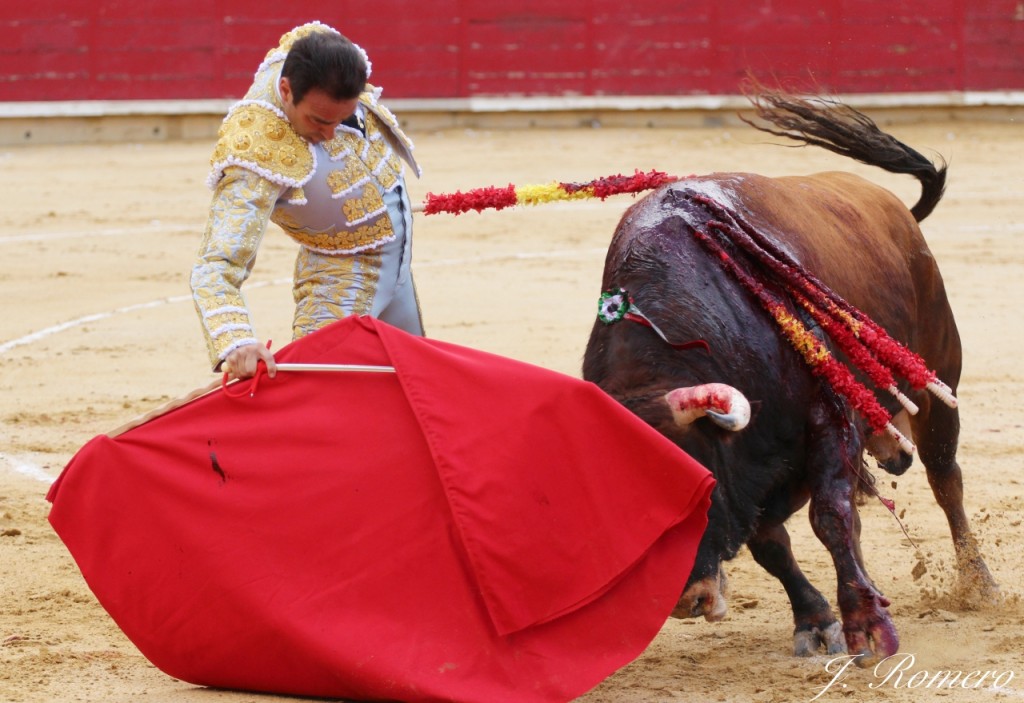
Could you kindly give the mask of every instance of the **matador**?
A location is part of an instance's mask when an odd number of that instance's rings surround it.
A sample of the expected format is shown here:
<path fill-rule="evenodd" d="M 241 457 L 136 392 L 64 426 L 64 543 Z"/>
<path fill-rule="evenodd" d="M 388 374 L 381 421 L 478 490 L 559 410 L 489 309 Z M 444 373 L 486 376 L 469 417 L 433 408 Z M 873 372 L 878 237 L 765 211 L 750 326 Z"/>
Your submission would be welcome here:
<path fill-rule="evenodd" d="M 252 318 L 240 289 L 253 269 L 258 249 L 271 220 L 300 245 L 294 271 L 294 303 L 293 338 L 298 338 L 348 315 L 370 315 L 416 335 L 424 332 L 411 272 L 411 209 L 403 172 L 403 160 L 420 176 L 411 141 L 400 128 L 394 115 L 380 103 L 380 89 L 366 83 L 372 67 L 364 51 L 328 26 L 315 21 L 288 32 L 266 56 L 244 98 L 231 107 L 219 131 L 208 180 L 213 196 L 206 229 L 191 276 L 192 296 L 201 319 L 213 368 L 244 378 L 253 374 L 260 356 L 273 369 L 273 359 L 256 334 Z M 331 83 L 340 77 L 331 73 L 344 72 L 341 90 Z M 355 85 L 352 96 L 344 95 L 344 85 Z M 286 61 L 293 50 L 302 54 Z M 249 353 L 247 369 L 243 352 Z"/>

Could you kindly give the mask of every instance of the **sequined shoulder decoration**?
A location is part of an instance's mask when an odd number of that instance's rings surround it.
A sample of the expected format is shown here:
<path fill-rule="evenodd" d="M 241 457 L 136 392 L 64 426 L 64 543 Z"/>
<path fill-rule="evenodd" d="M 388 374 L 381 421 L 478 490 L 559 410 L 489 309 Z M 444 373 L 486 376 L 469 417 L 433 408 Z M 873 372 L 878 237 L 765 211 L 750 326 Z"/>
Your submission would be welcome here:
<path fill-rule="evenodd" d="M 386 128 L 381 132 L 386 132 L 399 154 L 410 166 L 418 177 L 422 175 L 422 170 L 413 156 L 414 145 L 410 138 L 402 130 L 395 115 L 386 107 L 380 103 L 381 88 L 367 84 L 366 89 L 360 97 L 360 101 L 365 108 L 377 117 Z"/>
<path fill-rule="evenodd" d="M 337 30 L 328 25 L 315 21 L 297 27 L 283 35 L 279 41 L 279 45 L 268 52 L 257 71 L 257 74 L 271 64 L 279 61 L 283 61 L 293 44 L 298 40 L 314 32 L 320 31 L 341 34 Z"/>
<path fill-rule="evenodd" d="M 384 122 L 393 130 L 399 130 L 398 120 L 391 111 L 380 102 L 380 96 L 382 89 L 373 85 L 367 84 L 366 90 L 360 97 L 361 102 L 376 113 L 380 119 Z"/>
<path fill-rule="evenodd" d="M 211 171 L 207 184 L 212 188 L 220 178 L 225 167 L 232 165 L 243 167 L 275 183 L 296 188 L 307 182 L 316 168 L 315 153 L 311 146 L 296 133 L 282 113 L 273 105 L 257 101 L 244 101 L 235 105 L 222 124 L 211 162 Z"/>

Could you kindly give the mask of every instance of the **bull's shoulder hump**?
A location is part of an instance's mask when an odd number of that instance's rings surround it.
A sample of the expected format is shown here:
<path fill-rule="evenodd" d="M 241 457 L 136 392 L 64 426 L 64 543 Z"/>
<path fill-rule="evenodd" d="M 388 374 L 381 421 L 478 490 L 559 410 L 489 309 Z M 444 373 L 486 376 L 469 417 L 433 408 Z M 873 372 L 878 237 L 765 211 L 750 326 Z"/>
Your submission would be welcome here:
<path fill-rule="evenodd" d="M 738 172 L 731 171 L 727 172 L 715 172 L 699 175 L 692 175 L 681 179 L 672 183 L 671 186 L 678 187 L 688 187 L 699 188 L 708 184 L 717 184 L 721 186 L 729 186 L 739 184 L 749 180 L 767 179 L 770 177 L 748 172 Z"/>
<path fill-rule="evenodd" d="M 766 177 L 751 173 L 741 172 L 715 172 L 710 174 L 690 176 L 670 184 L 665 188 L 680 192 L 699 194 L 715 200 L 724 205 L 732 205 L 736 200 L 736 194 L 745 191 L 747 182 L 755 182 Z"/>

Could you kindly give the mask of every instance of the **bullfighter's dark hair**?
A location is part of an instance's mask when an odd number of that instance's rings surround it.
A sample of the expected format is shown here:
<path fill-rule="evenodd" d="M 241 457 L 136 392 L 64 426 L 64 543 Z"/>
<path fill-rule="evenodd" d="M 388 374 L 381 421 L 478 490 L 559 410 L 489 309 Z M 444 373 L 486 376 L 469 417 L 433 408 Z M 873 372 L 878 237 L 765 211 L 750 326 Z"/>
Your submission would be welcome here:
<path fill-rule="evenodd" d="M 323 90 L 332 100 L 349 100 L 357 98 L 365 89 L 368 75 L 368 68 L 360 50 L 344 36 L 330 32 L 314 32 L 295 41 L 284 62 L 281 75 L 289 80 L 294 102 L 299 103 L 311 89 Z"/>

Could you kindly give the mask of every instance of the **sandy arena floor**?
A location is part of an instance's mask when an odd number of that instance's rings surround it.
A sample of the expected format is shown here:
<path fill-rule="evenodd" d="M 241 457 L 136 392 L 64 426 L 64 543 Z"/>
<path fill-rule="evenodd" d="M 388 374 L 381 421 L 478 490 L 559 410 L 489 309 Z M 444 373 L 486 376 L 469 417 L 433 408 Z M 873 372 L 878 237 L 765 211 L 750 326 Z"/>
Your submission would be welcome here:
<path fill-rule="evenodd" d="M 146 661 L 99 607 L 62 543 L 48 526 L 45 491 L 74 452 L 90 438 L 212 380 L 186 279 L 203 225 L 209 196 L 204 184 L 210 142 L 136 145 L 19 147 L 0 152 L 0 183 L 4 204 L 0 227 L 0 626 L 0 702 L 53 703 L 144 700 L 153 703 L 284 701 L 296 699 L 197 688 L 166 676 Z M 958 611 L 950 599 L 952 551 L 947 528 L 918 465 L 896 483 L 881 479 L 928 570 L 915 580 L 916 550 L 881 504 L 864 506 L 864 548 L 870 572 L 890 598 L 904 653 L 914 656 L 899 682 L 859 670 L 817 700 L 976 701 L 1024 699 L 1024 606 L 1021 602 L 1024 428 L 1021 302 L 1024 297 L 1024 132 L 1018 124 L 951 121 L 895 126 L 892 133 L 927 153 L 940 152 L 951 161 L 947 197 L 923 228 L 942 267 L 963 339 L 966 363 L 960 391 L 963 429 L 960 457 L 966 476 L 967 507 L 1006 602 L 980 611 Z M 596 309 L 604 249 L 629 197 L 458 216 L 418 216 L 414 267 L 430 336 L 491 351 L 575 375 Z M 425 176 L 409 185 L 416 201 L 426 194 L 481 186 L 569 181 L 656 168 L 679 176 L 716 171 L 751 171 L 776 175 L 842 168 L 866 175 L 913 203 L 917 184 L 814 149 L 783 149 L 750 128 L 413 132 Z M 628 703 L 652 701 L 811 701 L 827 685 L 826 658 L 791 658 L 791 617 L 783 591 L 743 553 L 731 565 L 731 613 L 723 623 L 671 620 L 643 656 L 579 700 L 585 703 Z M 274 227 L 246 290 L 261 332 L 281 347 L 290 336 L 292 243 Z M 1010 690 L 909 688 L 911 674 L 943 670 L 1013 672 Z M 791 523 L 797 557 L 826 594 L 836 593 L 831 561 L 800 513 Z"/>

